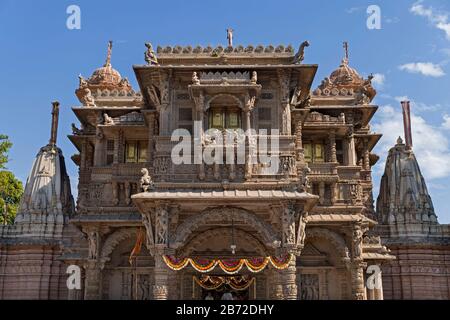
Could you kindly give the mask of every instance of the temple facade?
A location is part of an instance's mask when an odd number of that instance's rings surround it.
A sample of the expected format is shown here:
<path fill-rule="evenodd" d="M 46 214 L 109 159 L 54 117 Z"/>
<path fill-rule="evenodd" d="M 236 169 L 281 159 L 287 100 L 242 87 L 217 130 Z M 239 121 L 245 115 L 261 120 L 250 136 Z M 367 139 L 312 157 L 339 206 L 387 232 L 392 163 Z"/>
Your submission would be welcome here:
<path fill-rule="evenodd" d="M 390 152 L 376 212 L 373 203 L 372 167 L 379 159 L 372 151 L 381 136 L 371 131 L 370 122 L 378 107 L 371 103 L 376 93 L 371 83 L 372 77 L 363 78 L 350 66 L 347 45 L 341 64 L 315 89 L 312 85 L 318 66 L 303 63 L 307 42 L 302 43 L 297 52 L 290 46 L 233 46 L 231 29 L 227 47 L 158 47 L 155 52 L 151 44 L 146 44 L 145 64 L 132 66 L 140 89 L 136 89 L 111 66 L 112 46 L 110 42 L 105 64 L 86 79 L 81 76 L 76 94 L 82 105 L 72 108 L 81 125 L 73 124 L 70 139 L 79 152 L 71 158 L 79 168 L 78 197 L 74 206 L 62 153 L 56 146 L 58 104 L 54 104 L 50 143 L 39 151 L 27 182 L 21 209 L 13 226 L 0 227 L 0 299 L 134 299 L 138 300 L 193 299 L 286 299 L 292 300 L 449 298 L 448 226 L 438 225 L 426 187 L 411 150 L 405 151 L 400 143 Z M 81 270 L 81 287 L 68 289 L 66 269 L 74 265 Z M 427 281 L 439 263 L 439 295 L 435 294 Z M 414 271 L 418 259 L 428 264 L 429 269 Z M 442 257 L 439 262 L 426 260 L 429 255 Z M 414 272 L 421 275 L 411 281 Z"/>

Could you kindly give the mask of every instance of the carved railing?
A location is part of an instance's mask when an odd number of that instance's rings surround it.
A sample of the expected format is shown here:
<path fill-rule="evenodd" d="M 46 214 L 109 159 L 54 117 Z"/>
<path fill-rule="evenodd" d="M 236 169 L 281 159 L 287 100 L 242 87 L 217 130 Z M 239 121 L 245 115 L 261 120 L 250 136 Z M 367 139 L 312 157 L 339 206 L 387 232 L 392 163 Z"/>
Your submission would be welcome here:
<path fill-rule="evenodd" d="M 360 173 L 361 169 L 361 167 L 357 166 L 341 166 L 337 167 L 337 171 L 340 180 L 357 180 L 361 179 Z"/>
<path fill-rule="evenodd" d="M 336 169 L 337 165 L 334 163 L 329 163 L 323 162 L 325 163 L 309 163 L 308 166 L 311 171 L 310 171 L 309 175 L 331 175 L 336 174 Z"/>
<path fill-rule="evenodd" d="M 257 135 L 252 137 L 252 141 L 260 141 L 259 137 L 267 142 L 267 152 L 260 153 L 258 149 L 252 153 L 247 139 L 244 145 L 238 146 L 236 141 L 227 141 L 224 139 L 223 143 L 218 144 L 209 137 L 205 137 L 201 146 L 202 155 L 206 148 L 214 149 L 218 149 L 222 148 L 223 154 L 223 160 L 221 164 L 205 163 L 200 164 L 194 162 L 194 151 L 197 146 L 192 140 L 189 145 L 191 151 L 190 164 L 183 163 L 175 165 L 172 161 L 171 155 L 174 147 L 181 142 L 172 142 L 169 137 L 155 137 L 155 152 L 153 158 L 153 172 L 156 181 L 212 181 L 216 182 L 225 180 L 234 181 L 241 181 L 245 179 L 256 178 L 260 178 L 275 179 L 281 177 L 292 177 L 297 175 L 295 156 L 295 144 L 293 136 L 261 136 Z M 262 156 L 276 157 L 277 162 L 273 162 L 275 167 L 260 162 Z M 227 150 L 231 150 L 235 160 L 233 164 L 228 161 Z M 278 144 L 273 146 L 276 150 L 271 149 L 273 139 L 278 139 Z M 252 159 L 258 159 L 252 161 L 253 165 L 249 166 L 249 154 L 253 154 Z M 243 152 L 243 157 L 241 153 L 238 159 L 238 152 Z"/>

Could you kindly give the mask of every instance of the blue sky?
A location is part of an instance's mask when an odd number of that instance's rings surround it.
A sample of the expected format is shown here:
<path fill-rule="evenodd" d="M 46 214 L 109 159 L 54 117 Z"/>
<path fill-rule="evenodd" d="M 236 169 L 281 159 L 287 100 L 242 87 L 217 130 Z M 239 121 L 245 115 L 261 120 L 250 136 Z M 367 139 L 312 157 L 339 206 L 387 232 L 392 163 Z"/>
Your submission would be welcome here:
<path fill-rule="evenodd" d="M 421 2 L 405 0 L 389 1 L 262 1 L 126 1 L 100 1 L 0 0 L 0 97 L 0 133 L 9 135 L 14 144 L 8 168 L 25 181 L 38 148 L 47 143 L 50 130 L 50 102 L 56 99 L 61 102 L 59 145 L 63 150 L 74 190 L 76 189 L 77 169 L 70 159 L 76 150 L 66 137 L 71 131 L 70 123 L 77 121 L 70 108 L 79 104 L 74 94 L 80 73 L 87 77 L 104 63 L 107 40 L 114 40 L 112 65 L 136 87 L 132 65 L 144 63 L 144 43 L 149 41 L 155 45 L 214 45 L 226 43 L 226 27 L 235 29 L 235 44 L 292 44 L 295 48 L 306 39 L 312 43 L 307 49 L 305 63 L 317 63 L 319 68 L 314 87 L 338 65 L 343 55 L 342 41 L 350 42 L 350 64 L 364 76 L 375 72 L 378 95 L 374 102 L 381 106 L 371 128 L 385 135 L 375 151 L 382 157 L 375 169 L 375 196 L 378 192 L 379 177 L 384 168 L 384 161 L 388 148 L 394 144 L 397 136 L 403 135 L 399 100 L 407 96 L 413 103 L 413 135 L 414 149 L 427 182 L 440 222 L 450 223 L 450 211 L 447 207 L 450 191 L 447 185 L 450 180 L 450 79 L 450 4 L 444 0 L 426 0 Z M 382 24 L 380 30 L 369 30 L 366 25 L 368 5 L 377 4 L 381 10 Z M 70 30 L 66 28 L 67 7 L 74 4 L 81 8 L 81 30 Z"/>

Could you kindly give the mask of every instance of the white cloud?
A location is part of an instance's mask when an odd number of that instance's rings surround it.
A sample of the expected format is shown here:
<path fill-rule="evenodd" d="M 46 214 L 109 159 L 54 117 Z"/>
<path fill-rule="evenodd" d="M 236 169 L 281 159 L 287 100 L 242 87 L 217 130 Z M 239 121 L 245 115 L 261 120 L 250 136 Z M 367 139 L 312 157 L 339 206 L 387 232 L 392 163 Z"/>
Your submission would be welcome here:
<path fill-rule="evenodd" d="M 422 102 L 416 101 L 412 99 L 407 96 L 397 96 L 393 98 L 393 99 L 398 102 L 406 101 L 410 101 L 412 110 L 418 113 L 425 112 L 438 111 L 442 109 L 444 107 L 440 104 L 427 104 Z"/>
<path fill-rule="evenodd" d="M 386 78 L 384 74 L 376 73 L 373 75 L 372 83 L 379 88 L 382 88 L 384 85 Z"/>
<path fill-rule="evenodd" d="M 446 130 L 450 130 L 450 116 L 446 114 L 443 116 L 443 120 L 444 120 L 441 126 L 442 128 Z"/>
<path fill-rule="evenodd" d="M 446 126 L 448 124 L 450 129 L 450 116 L 444 117 L 444 123 L 439 127 L 434 126 L 429 123 L 422 117 L 413 113 L 411 114 L 413 145 L 413 150 L 419 163 L 426 180 L 444 178 L 450 176 L 450 153 L 449 142 L 447 137 Z M 376 147 L 382 161 L 386 159 L 388 150 L 395 145 L 397 138 L 404 135 L 401 108 L 394 109 L 391 105 L 381 106 L 377 115 L 378 120 L 374 123 L 373 127 L 374 131 L 384 134 L 378 146 Z M 377 173 L 384 171 L 384 161 L 377 165 L 374 172 Z"/>
<path fill-rule="evenodd" d="M 425 76 L 437 77 L 441 77 L 445 75 L 445 73 L 442 68 L 438 65 L 434 64 L 430 62 L 419 62 L 415 63 L 409 63 L 398 66 L 400 70 L 405 71 L 411 73 L 419 73 Z"/>
<path fill-rule="evenodd" d="M 434 25 L 436 28 L 445 32 L 447 39 L 450 39 L 450 24 L 447 13 L 438 12 L 431 7 L 424 7 L 422 4 L 423 1 L 419 1 L 414 3 L 410 9 L 410 12 L 414 14 L 419 16 L 426 17 L 430 23 Z"/>

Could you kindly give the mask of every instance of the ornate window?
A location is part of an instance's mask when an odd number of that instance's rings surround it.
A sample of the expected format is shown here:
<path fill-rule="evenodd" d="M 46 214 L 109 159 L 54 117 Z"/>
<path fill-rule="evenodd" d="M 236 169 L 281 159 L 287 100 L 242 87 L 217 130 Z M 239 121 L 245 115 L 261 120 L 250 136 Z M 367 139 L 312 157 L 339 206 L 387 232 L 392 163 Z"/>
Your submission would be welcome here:
<path fill-rule="evenodd" d="M 147 141 L 127 141 L 126 143 L 125 162 L 128 163 L 143 163 L 147 161 Z"/>
<path fill-rule="evenodd" d="M 325 162 L 325 154 L 324 149 L 325 151 L 324 144 L 322 143 L 311 142 L 307 142 L 303 145 L 304 149 L 304 153 L 305 161 L 309 163 L 321 163 Z"/>
<path fill-rule="evenodd" d="M 239 108 L 230 108 L 212 107 L 209 111 L 209 129 L 213 128 L 222 130 L 223 129 L 236 129 L 241 128 L 241 113 Z"/>

